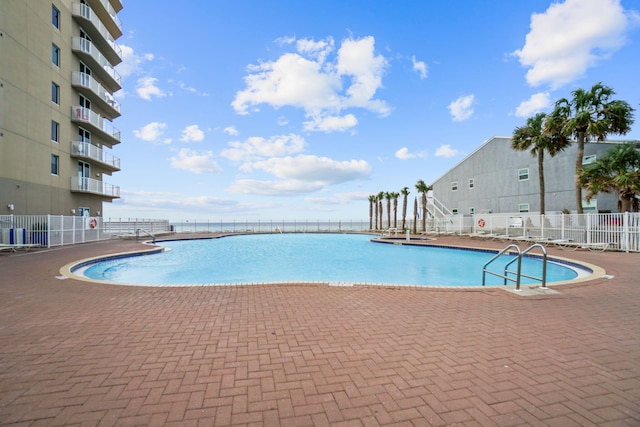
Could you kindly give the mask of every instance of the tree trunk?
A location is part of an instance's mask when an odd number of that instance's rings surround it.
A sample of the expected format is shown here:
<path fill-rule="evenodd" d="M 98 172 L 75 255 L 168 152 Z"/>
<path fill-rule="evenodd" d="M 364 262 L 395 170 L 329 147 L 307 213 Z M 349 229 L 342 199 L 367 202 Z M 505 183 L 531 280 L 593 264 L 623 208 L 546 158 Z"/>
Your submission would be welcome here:
<path fill-rule="evenodd" d="M 422 195 L 422 231 L 426 233 L 426 212 L 427 210 L 426 206 L 427 198 L 427 194 L 425 191 Z"/>
<path fill-rule="evenodd" d="M 579 132 L 577 140 L 578 148 L 576 157 L 575 180 L 576 189 L 575 190 L 575 196 L 577 211 L 578 214 L 583 214 L 582 199 L 582 187 L 580 181 L 580 174 L 583 168 L 582 164 L 584 155 L 584 146 L 586 138 L 586 134 L 583 132 Z"/>
<path fill-rule="evenodd" d="M 544 150 L 540 148 L 538 150 L 538 162 L 539 178 L 540 200 L 540 214 L 543 215 L 545 214 L 545 191 L 544 168 Z"/>
<path fill-rule="evenodd" d="M 414 200 L 414 214 L 413 233 L 416 234 L 417 234 L 417 217 L 418 209 L 417 196 Z"/>
<path fill-rule="evenodd" d="M 407 195 L 404 195 L 403 202 L 402 221 L 402 229 L 405 230 L 406 228 L 406 223 L 407 203 Z"/>

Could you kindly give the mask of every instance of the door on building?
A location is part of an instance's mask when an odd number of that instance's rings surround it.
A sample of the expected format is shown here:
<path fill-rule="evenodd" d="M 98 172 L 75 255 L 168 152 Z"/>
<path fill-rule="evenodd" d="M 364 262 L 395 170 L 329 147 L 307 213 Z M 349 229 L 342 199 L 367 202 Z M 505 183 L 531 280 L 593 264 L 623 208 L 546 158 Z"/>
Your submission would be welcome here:
<path fill-rule="evenodd" d="M 78 174 L 79 190 L 88 190 L 89 188 L 90 171 L 90 167 L 89 163 L 78 161 Z"/>

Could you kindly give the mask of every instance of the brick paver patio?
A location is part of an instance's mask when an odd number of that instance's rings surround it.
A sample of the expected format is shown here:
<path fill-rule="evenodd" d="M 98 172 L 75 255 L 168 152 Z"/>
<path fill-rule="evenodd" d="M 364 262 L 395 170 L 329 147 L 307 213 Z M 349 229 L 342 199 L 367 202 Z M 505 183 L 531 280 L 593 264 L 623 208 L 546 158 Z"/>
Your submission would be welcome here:
<path fill-rule="evenodd" d="M 456 290 L 371 287 L 331 287 L 324 285 L 158 288 L 100 285 L 56 277 L 65 263 L 90 256 L 139 248 L 135 241 L 113 241 L 42 251 L 0 255 L 0 424 L 33 426 L 130 425 L 468 425 L 640 426 L 640 255 L 620 253 L 562 252 L 553 249 L 549 252 L 582 260 L 604 267 L 612 279 L 597 279 L 580 285 L 560 286 L 558 294 L 522 297 L 500 289 Z M 487 246 L 495 243 L 450 238 L 440 241 Z"/>

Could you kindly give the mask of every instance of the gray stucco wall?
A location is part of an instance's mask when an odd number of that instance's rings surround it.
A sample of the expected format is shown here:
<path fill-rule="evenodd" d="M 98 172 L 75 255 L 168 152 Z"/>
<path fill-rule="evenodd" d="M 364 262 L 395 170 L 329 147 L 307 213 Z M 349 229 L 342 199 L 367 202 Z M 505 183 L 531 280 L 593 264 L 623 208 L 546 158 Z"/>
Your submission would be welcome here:
<path fill-rule="evenodd" d="M 518 212 L 520 204 L 529 204 L 529 212 L 540 212 L 539 193 L 539 184 L 537 160 L 529 151 L 518 151 L 511 149 L 511 137 L 493 137 L 471 154 L 433 183 L 433 195 L 450 210 L 456 209 L 461 214 L 469 214 L 472 207 L 476 213 L 512 213 Z M 563 152 L 552 158 L 547 154 L 544 161 L 546 213 L 560 213 L 564 208 L 572 212 L 576 212 L 574 189 L 575 163 L 577 145 L 573 144 Z M 596 198 L 597 210 L 601 212 L 606 211 L 617 212 L 617 195 L 600 193 Z M 594 155 L 599 156 L 617 142 L 585 143 L 585 156 Z M 529 168 L 528 180 L 519 180 L 519 169 Z M 452 190 L 452 182 L 457 182 L 459 188 L 455 191 Z M 473 179 L 473 189 L 469 185 L 469 179 Z"/>

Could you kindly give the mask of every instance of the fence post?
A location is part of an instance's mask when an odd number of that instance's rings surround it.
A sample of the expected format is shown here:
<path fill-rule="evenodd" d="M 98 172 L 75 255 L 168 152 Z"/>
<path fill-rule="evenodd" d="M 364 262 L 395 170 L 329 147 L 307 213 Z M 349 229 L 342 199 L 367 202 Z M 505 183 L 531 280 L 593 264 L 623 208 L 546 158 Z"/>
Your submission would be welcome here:
<path fill-rule="evenodd" d="M 624 248 L 620 249 L 624 249 L 626 253 L 629 253 L 630 242 L 629 227 L 630 216 L 629 212 L 624 212 L 623 217 L 623 235 L 620 242 L 624 242 Z"/>

